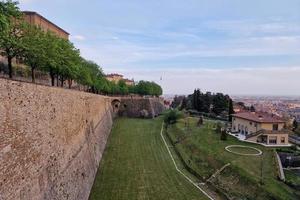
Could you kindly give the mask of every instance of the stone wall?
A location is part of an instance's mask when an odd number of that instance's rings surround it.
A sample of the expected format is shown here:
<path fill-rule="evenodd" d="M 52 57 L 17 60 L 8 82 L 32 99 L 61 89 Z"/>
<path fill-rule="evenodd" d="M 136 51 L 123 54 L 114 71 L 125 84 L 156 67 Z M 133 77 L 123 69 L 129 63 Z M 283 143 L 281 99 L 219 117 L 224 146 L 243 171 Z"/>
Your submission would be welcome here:
<path fill-rule="evenodd" d="M 121 116 L 134 117 L 140 118 L 139 117 L 151 118 L 155 117 L 159 115 L 163 112 L 165 108 L 164 105 L 163 100 L 159 98 L 148 97 L 142 98 L 144 97 L 123 97 L 122 96 L 119 111 L 119 115 Z"/>
<path fill-rule="evenodd" d="M 113 114 L 110 98 L 77 91 L 68 90 L 0 79 L 0 200 L 37 199 L 49 199 L 53 200 L 58 199 L 88 199 L 89 194 L 113 122 L 112 118 Z"/>

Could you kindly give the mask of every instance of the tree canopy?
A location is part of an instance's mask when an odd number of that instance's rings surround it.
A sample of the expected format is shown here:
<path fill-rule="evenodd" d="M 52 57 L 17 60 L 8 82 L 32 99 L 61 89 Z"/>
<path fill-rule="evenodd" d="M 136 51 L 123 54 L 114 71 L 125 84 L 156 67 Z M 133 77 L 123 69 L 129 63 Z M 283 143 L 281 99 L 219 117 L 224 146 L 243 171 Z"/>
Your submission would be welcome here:
<path fill-rule="evenodd" d="M 71 88 L 73 81 L 86 87 L 89 92 L 105 94 L 123 95 L 132 94 L 159 96 L 162 94 L 162 89 L 157 83 L 146 81 L 141 81 L 134 85 L 128 86 L 125 81 L 111 82 L 106 79 L 101 67 L 97 63 L 85 59 L 80 56 L 80 52 L 69 40 L 61 38 L 49 31 L 44 31 L 40 27 L 26 23 L 23 15 L 17 5 L 19 3 L 9 0 L 0 2 L 0 51 L 2 56 L 7 58 L 9 78 L 13 78 L 13 59 L 16 59 L 27 65 L 30 69 L 32 82 L 35 82 L 35 74 L 37 70 L 48 73 L 51 80 L 51 85 L 54 86 L 56 80 L 57 86 L 63 86 L 67 82 Z"/>

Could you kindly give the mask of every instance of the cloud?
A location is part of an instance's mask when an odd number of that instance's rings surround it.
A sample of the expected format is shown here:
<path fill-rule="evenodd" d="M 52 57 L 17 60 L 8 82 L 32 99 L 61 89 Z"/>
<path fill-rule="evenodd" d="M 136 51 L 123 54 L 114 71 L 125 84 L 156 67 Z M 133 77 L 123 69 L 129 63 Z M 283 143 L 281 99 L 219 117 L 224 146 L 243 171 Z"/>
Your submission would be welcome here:
<path fill-rule="evenodd" d="M 238 39 L 233 39 L 218 43 L 217 45 L 200 43 L 201 44 L 187 44 L 179 42 L 172 42 L 165 44 L 141 44 L 123 39 L 119 36 L 117 40 L 111 39 L 99 41 L 102 45 L 90 44 L 78 44 L 79 47 L 84 56 L 94 60 L 105 67 L 112 67 L 121 66 L 125 67 L 141 65 L 153 68 L 156 65 L 166 64 L 171 68 L 175 60 L 181 63 L 186 62 L 185 67 L 189 67 L 188 62 L 197 59 L 204 58 L 233 57 L 231 58 L 238 57 L 273 56 L 281 56 L 300 55 L 300 35 L 298 36 L 276 36 L 254 37 Z M 205 65 L 205 63 L 198 63 L 198 65 Z"/>
<path fill-rule="evenodd" d="M 287 35 L 285 34 L 299 35 L 300 33 L 300 25 L 299 21 L 295 21 L 289 20 L 290 21 L 278 20 L 247 20 L 243 19 L 245 20 L 224 20 L 210 21 L 204 22 L 204 26 L 207 28 L 212 29 L 216 31 L 223 31 L 221 32 L 226 33 L 229 35 L 236 36 L 240 36 L 245 37 L 243 36 L 264 35 Z"/>
<path fill-rule="evenodd" d="M 83 36 L 81 35 L 71 35 L 70 38 L 72 40 L 83 41 L 87 39 Z"/>

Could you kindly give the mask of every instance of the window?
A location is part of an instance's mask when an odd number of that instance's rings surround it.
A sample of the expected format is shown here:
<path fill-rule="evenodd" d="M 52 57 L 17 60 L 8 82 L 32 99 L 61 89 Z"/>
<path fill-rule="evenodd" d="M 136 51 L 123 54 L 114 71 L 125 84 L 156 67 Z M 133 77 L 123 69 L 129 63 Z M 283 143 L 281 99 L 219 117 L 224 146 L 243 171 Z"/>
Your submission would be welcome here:
<path fill-rule="evenodd" d="M 252 125 L 252 122 L 250 122 L 250 125 Z"/>
<path fill-rule="evenodd" d="M 273 124 L 273 131 L 277 131 L 278 129 L 278 124 Z"/>
<path fill-rule="evenodd" d="M 270 137 L 269 140 L 269 144 L 277 144 L 277 137 Z"/>
<path fill-rule="evenodd" d="M 281 137 L 281 143 L 285 143 L 285 137 Z"/>

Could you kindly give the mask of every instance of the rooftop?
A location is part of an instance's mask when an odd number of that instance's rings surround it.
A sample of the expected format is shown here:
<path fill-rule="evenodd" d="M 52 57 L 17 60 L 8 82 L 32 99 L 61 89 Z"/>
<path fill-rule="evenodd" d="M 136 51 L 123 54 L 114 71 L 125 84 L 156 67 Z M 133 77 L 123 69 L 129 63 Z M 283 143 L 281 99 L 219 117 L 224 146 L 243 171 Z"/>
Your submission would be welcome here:
<path fill-rule="evenodd" d="M 126 82 L 134 82 L 134 80 L 126 79 L 123 80 Z"/>
<path fill-rule="evenodd" d="M 117 77 L 122 77 L 124 76 L 116 73 L 111 73 L 113 74 L 107 74 L 106 77 L 112 77 L 119 76 Z"/>
<path fill-rule="evenodd" d="M 234 117 L 245 119 L 247 120 L 256 122 L 261 123 L 284 123 L 285 121 L 281 118 L 273 114 L 266 113 L 260 112 L 244 112 L 235 114 L 231 115 Z"/>

